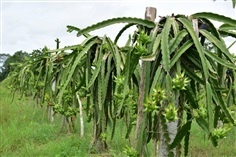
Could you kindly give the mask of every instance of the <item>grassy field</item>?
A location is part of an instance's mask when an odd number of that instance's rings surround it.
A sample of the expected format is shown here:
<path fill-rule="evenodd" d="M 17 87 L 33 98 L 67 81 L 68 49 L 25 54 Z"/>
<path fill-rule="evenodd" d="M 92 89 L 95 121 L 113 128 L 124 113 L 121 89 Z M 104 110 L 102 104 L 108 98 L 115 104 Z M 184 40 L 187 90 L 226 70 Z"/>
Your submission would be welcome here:
<path fill-rule="evenodd" d="M 60 131 L 61 123 L 61 117 L 58 115 L 53 123 L 48 122 L 45 108 L 37 107 L 34 100 L 27 98 L 23 98 L 20 100 L 20 96 L 17 94 L 12 102 L 12 95 L 3 81 L 0 85 L 0 107 L 1 113 L 0 118 L 1 122 L 0 138 L 1 136 L 0 147 L 0 156 L 3 157 L 70 157 L 74 156 L 81 157 L 90 157 L 107 156 L 122 157 L 126 154 L 122 154 L 123 148 L 129 143 L 123 138 L 125 135 L 124 127 L 122 127 L 122 122 L 115 136 L 113 141 L 109 144 L 109 152 L 100 155 L 92 154 L 88 154 L 88 151 L 91 139 L 92 131 L 92 123 L 85 123 L 85 136 L 80 138 L 79 132 L 70 135 Z M 219 141 L 219 146 L 215 148 L 208 139 L 201 129 L 195 124 L 193 125 L 191 133 L 189 156 L 194 157 L 236 157 L 236 129 L 230 132 L 230 137 Z M 77 119 L 76 123 L 79 127 L 79 122 Z"/>

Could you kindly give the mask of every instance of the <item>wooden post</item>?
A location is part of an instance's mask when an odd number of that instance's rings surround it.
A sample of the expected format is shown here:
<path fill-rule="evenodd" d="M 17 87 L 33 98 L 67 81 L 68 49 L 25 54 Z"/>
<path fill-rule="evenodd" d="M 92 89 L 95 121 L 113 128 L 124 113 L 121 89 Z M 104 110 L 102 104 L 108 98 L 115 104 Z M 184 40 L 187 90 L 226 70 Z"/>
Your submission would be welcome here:
<path fill-rule="evenodd" d="M 138 145 L 138 137 L 141 136 L 140 133 L 143 120 L 143 107 L 145 92 L 146 70 L 146 61 L 142 61 L 141 64 L 141 78 L 139 88 L 138 108 L 137 119 L 136 127 L 135 140 L 135 146 L 137 149 Z M 156 15 L 156 8 L 150 7 L 146 7 L 145 18 L 146 19 L 151 21 L 155 21 Z M 143 156 L 143 148 L 140 148 L 140 156 Z"/>
<path fill-rule="evenodd" d="M 48 118 L 50 122 L 53 122 L 54 120 L 54 114 L 53 107 L 52 106 L 48 106 Z M 55 76 L 52 81 L 53 81 L 51 87 L 52 91 L 55 92 L 56 88 L 57 80 L 57 76 Z M 59 49 L 59 44 L 60 42 L 58 38 L 54 41 L 56 42 L 56 48 Z"/>
<path fill-rule="evenodd" d="M 60 40 L 58 38 L 55 40 L 56 44 L 56 49 L 59 49 Z"/>
<path fill-rule="evenodd" d="M 53 106 L 48 106 L 48 117 L 50 122 L 53 122 L 54 120 L 54 115 Z M 53 92 L 55 92 L 56 85 L 56 81 L 55 80 L 52 82 L 52 86 L 51 87 Z"/>
<path fill-rule="evenodd" d="M 198 37 L 199 37 L 199 33 L 198 24 L 198 20 L 196 19 L 192 19 L 193 27 L 195 32 Z"/>
<path fill-rule="evenodd" d="M 53 107 L 52 106 L 48 106 L 48 118 L 50 122 L 53 122 L 54 120 L 54 114 Z M 57 74 L 53 79 L 53 81 L 51 87 L 51 88 L 54 93 L 56 89 L 57 79 Z M 56 48 L 59 49 L 59 45 L 60 41 L 58 38 L 55 40 L 56 44 Z"/>
<path fill-rule="evenodd" d="M 78 93 L 76 93 L 77 98 L 79 106 L 79 109 L 80 113 L 79 111 L 80 115 L 80 124 L 81 130 L 80 128 L 81 131 L 80 133 L 82 138 L 84 135 L 84 126 L 83 115 L 82 111 L 83 113 L 82 103 Z"/>

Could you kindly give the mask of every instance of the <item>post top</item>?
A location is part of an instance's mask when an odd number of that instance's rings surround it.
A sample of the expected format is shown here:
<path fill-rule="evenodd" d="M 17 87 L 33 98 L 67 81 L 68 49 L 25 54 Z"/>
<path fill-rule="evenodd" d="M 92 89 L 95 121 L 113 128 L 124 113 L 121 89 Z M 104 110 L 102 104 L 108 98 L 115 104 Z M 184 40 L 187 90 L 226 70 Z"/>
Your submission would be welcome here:
<path fill-rule="evenodd" d="M 146 7 L 145 15 L 145 19 L 152 21 L 155 21 L 156 17 L 156 8 L 154 7 Z"/>

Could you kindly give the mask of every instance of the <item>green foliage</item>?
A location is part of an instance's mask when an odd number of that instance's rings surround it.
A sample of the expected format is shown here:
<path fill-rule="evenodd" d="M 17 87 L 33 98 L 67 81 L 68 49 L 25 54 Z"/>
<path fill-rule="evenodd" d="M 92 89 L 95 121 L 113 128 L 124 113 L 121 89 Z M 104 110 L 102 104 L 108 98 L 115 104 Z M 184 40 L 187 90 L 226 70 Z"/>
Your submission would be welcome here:
<path fill-rule="evenodd" d="M 171 26 L 171 18 L 167 18 L 165 25 L 162 32 L 162 36 L 161 47 L 162 54 L 163 66 L 166 72 L 169 72 L 170 68 L 170 54 L 169 50 L 170 51 L 168 47 L 168 39 Z"/>
<path fill-rule="evenodd" d="M 79 32 L 78 30 L 77 36 L 79 36 L 85 33 L 90 32 L 97 29 L 103 28 L 110 25 L 120 23 L 133 23 L 148 27 L 149 28 L 153 28 L 155 27 L 155 23 L 150 21 L 137 18 L 125 17 L 121 17 L 119 18 L 115 18 L 103 21 L 88 27 L 80 30 Z"/>
<path fill-rule="evenodd" d="M 166 119 L 168 122 L 172 122 L 178 119 L 177 115 L 177 111 L 179 111 L 175 108 L 174 104 L 171 103 L 169 104 L 168 105 L 165 109 L 165 111 L 164 115 Z"/>
<path fill-rule="evenodd" d="M 216 139 L 216 140 L 224 138 L 226 138 L 227 134 L 231 129 L 232 128 L 217 128 L 213 130 L 211 134 L 212 138 Z"/>
<path fill-rule="evenodd" d="M 123 151 L 126 156 L 127 157 L 138 157 L 138 153 L 136 151 L 133 147 L 126 146 L 124 149 L 124 151 Z"/>
<path fill-rule="evenodd" d="M 215 20 L 221 22 L 225 23 L 223 24 L 228 24 L 234 26 L 236 25 L 236 21 L 234 19 L 227 17 L 225 17 L 225 16 L 214 13 L 208 12 L 199 12 L 201 13 L 196 13 L 191 15 L 191 18 L 199 18 L 208 19 Z"/>
<path fill-rule="evenodd" d="M 130 28 L 132 26 L 137 25 L 134 23 L 130 23 L 128 24 L 122 28 L 116 36 L 115 40 L 114 41 L 114 42 L 116 45 L 120 37 L 126 29 Z"/>
<path fill-rule="evenodd" d="M 176 147 L 186 135 L 190 129 L 191 125 L 191 121 L 189 121 L 185 124 L 184 124 L 178 132 L 175 139 L 173 141 L 170 146 L 170 149 L 172 149 Z"/>
<path fill-rule="evenodd" d="M 175 78 L 173 78 L 173 89 L 180 90 L 186 90 L 186 87 L 190 81 L 189 79 L 184 76 L 186 74 L 182 73 L 178 75 L 177 73 Z"/>
<path fill-rule="evenodd" d="M 225 119 L 224 124 L 235 125 L 235 120 L 230 111 L 229 106 L 235 105 L 235 63 L 235 59 L 226 46 L 222 37 L 226 35 L 219 32 L 208 19 L 224 22 L 220 31 L 235 31 L 235 20 L 212 13 L 197 13 L 188 17 L 176 15 L 161 18 L 158 24 L 145 20 L 134 18 L 116 18 L 100 22 L 87 28 L 81 29 L 71 26 L 67 27 L 69 32 L 78 31 L 77 36 L 84 35 L 86 39 L 79 45 L 68 46 L 60 49 L 50 50 L 45 47 L 41 52 L 32 55 L 26 62 L 19 64 L 10 76 L 13 90 L 19 89 L 23 94 L 30 93 L 41 99 L 40 104 L 45 103 L 49 106 L 53 106 L 54 111 L 69 118 L 77 113 L 78 109 L 76 93 L 80 93 L 86 100 L 85 108 L 88 117 L 93 118 L 94 124 L 94 134 L 92 145 L 97 147 L 99 153 L 108 147 L 108 134 L 113 139 L 119 118 L 126 121 L 126 138 L 132 138 L 132 128 L 134 124 L 140 125 L 135 121 L 137 114 L 138 94 L 144 93 L 144 120 L 140 123 L 141 134 L 138 138 L 138 146 L 136 150 L 132 147 L 125 147 L 126 156 L 136 156 L 141 153 L 148 154 L 147 143 L 151 140 L 161 140 L 161 134 L 167 149 L 167 154 L 173 157 L 174 151 L 185 137 L 185 155 L 187 155 L 188 149 L 191 124 L 194 119 L 216 146 L 218 139 L 226 135 L 227 130 L 216 128 L 216 122 L 221 119 Z M 117 23 L 128 23 L 118 34 L 114 42 L 107 36 L 102 37 L 92 36 L 86 33 Z M 119 47 L 116 43 L 123 32 L 132 25 L 138 25 L 138 31 L 133 33 L 124 47 Z M 199 30 L 200 36 L 196 34 L 191 22 L 192 18 L 197 19 L 199 25 L 204 24 L 208 25 L 210 29 L 206 30 Z M 177 134 L 171 142 L 168 124 L 174 121 L 179 121 Z M 182 126 L 183 114 L 185 110 L 187 114 L 186 123 Z M 139 91 L 142 82 L 145 86 L 144 91 Z M 144 82 L 140 81 L 142 73 L 145 78 Z M 140 59 L 144 61 L 141 68 L 139 63 Z M 111 133 L 108 132 L 108 126 L 112 126 Z M 213 45 L 210 49 L 205 44 Z M 163 133 L 157 133 L 159 128 Z M 231 71 L 232 75 L 225 72 Z"/>

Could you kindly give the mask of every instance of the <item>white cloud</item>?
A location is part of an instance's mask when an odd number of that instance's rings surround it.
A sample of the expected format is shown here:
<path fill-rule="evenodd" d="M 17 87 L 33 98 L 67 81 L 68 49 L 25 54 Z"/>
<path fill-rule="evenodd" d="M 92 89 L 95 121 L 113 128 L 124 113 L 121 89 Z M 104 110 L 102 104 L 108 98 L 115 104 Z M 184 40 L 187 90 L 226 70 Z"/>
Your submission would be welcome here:
<path fill-rule="evenodd" d="M 69 2 L 65 1 L 61 2 L 10 2 L 2 1 L 2 52 L 12 54 L 19 50 L 30 52 L 34 49 L 39 49 L 46 45 L 51 49 L 55 48 L 56 44 L 54 40 L 58 37 L 61 41 L 61 46 L 71 45 L 80 43 L 81 39 L 76 37 L 76 33 L 70 33 L 66 32 L 66 25 L 73 25 L 80 28 L 83 28 L 87 26 L 110 18 L 126 16 L 144 18 L 145 6 L 152 6 L 157 8 L 157 14 L 161 16 L 170 15 L 173 13 L 178 14 L 185 14 L 189 15 L 201 11 L 216 12 L 235 19 L 235 11 L 232 7 L 231 2 L 212 2 L 211 0 L 205 1 L 194 0 L 190 1 L 189 0 L 179 1 L 160 1 L 156 0 L 154 1 L 151 0 L 147 1 L 136 1 L 102 2 L 97 1 Z M 102 36 L 105 34 L 114 38 L 117 32 L 123 25 L 114 25 L 91 33 L 96 34 Z M 236 50 L 235 45 L 232 49 Z M 123 44 L 125 39 L 122 38 Z"/>

